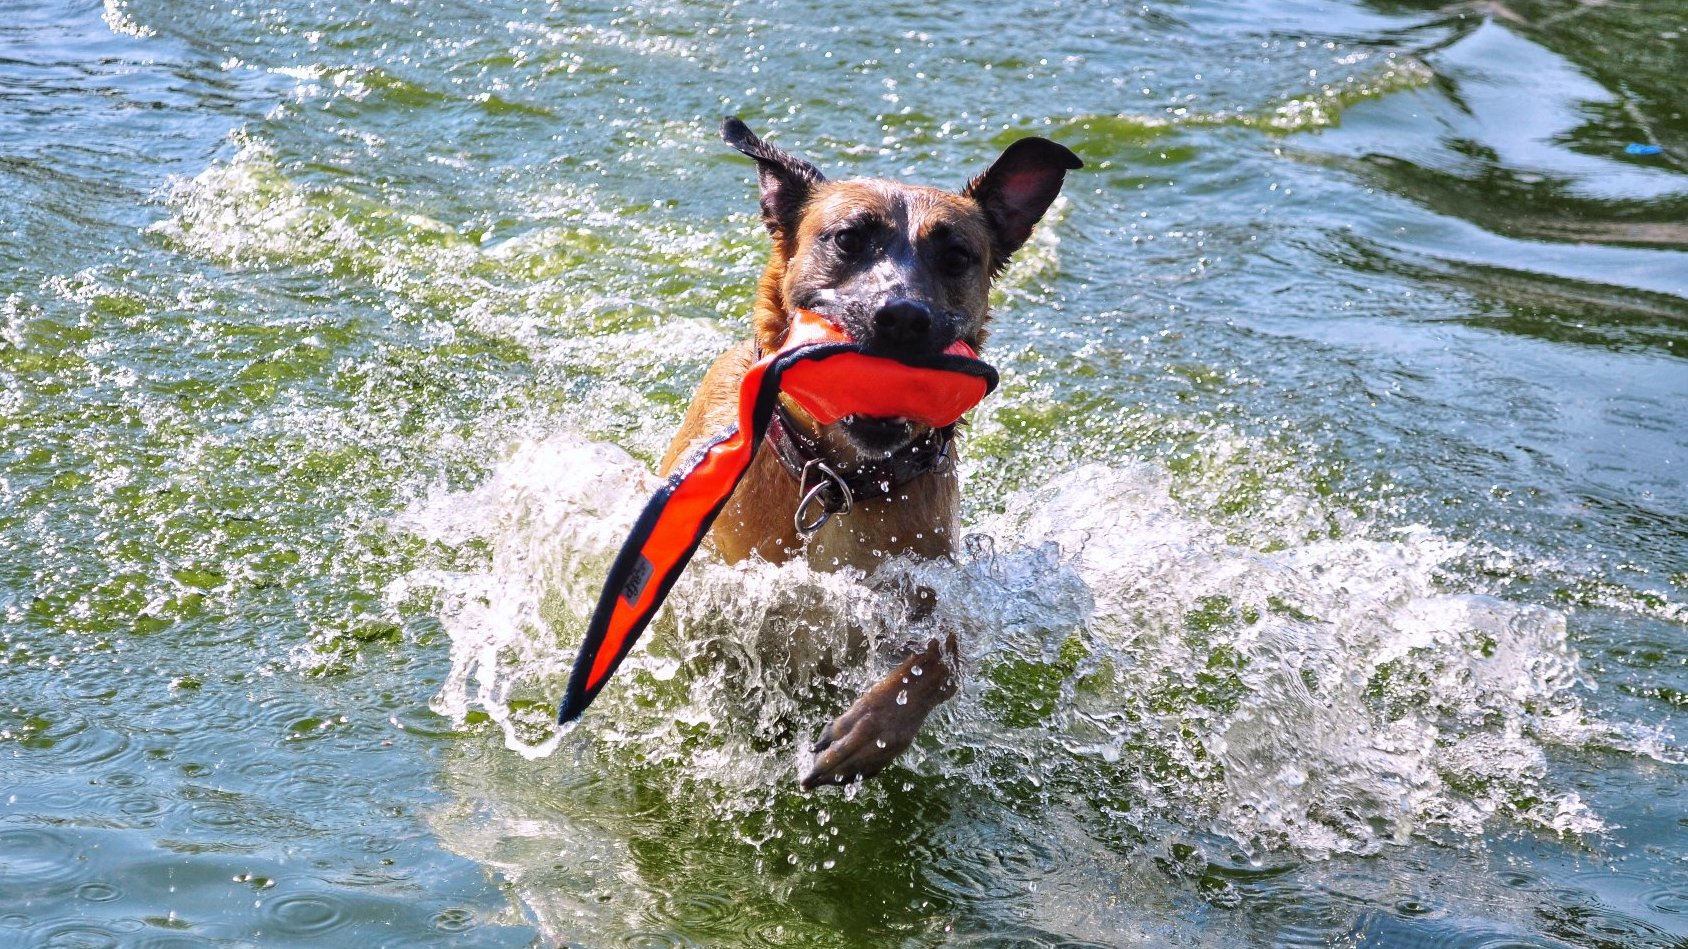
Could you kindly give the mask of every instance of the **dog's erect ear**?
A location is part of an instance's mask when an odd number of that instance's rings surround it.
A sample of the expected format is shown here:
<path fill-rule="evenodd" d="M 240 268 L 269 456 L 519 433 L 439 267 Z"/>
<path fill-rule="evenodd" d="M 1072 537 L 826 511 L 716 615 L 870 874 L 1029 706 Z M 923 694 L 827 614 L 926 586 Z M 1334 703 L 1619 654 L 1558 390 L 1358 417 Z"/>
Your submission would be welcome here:
<path fill-rule="evenodd" d="M 997 244 L 996 266 L 999 271 L 1013 254 L 1029 237 L 1033 228 L 1056 198 L 1064 181 L 1065 172 L 1083 167 L 1083 163 L 1066 147 L 1044 138 L 1030 137 L 1013 142 L 987 170 L 970 181 L 961 193 L 981 205 L 990 220 Z"/>
<path fill-rule="evenodd" d="M 777 237 L 784 238 L 794 234 L 796 222 L 813 186 L 826 180 L 821 172 L 813 165 L 761 140 L 738 117 L 726 117 L 721 125 L 721 136 L 729 145 L 757 161 L 762 217 L 769 231 Z"/>

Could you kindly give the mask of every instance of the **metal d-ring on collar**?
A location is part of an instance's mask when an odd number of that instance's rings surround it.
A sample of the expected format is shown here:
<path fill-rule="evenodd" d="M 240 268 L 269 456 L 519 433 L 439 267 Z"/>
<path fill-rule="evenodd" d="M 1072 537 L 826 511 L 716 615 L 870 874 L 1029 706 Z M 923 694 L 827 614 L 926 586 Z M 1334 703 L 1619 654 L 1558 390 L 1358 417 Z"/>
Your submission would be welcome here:
<path fill-rule="evenodd" d="M 817 531 L 835 514 L 848 514 L 853 506 L 853 495 L 849 486 L 841 475 L 818 458 L 812 458 L 805 463 L 799 481 L 799 491 L 802 496 L 794 514 L 793 524 L 798 534 L 805 539 Z M 822 511 L 810 522 L 805 524 L 805 511 L 818 500 Z M 836 490 L 829 496 L 823 496 L 829 487 Z M 819 475 L 810 487 L 813 472 Z"/>
<path fill-rule="evenodd" d="M 777 403 L 766 438 L 776 458 L 797 484 L 800 501 L 793 520 L 799 535 L 807 540 L 831 515 L 848 512 L 855 503 L 889 497 L 895 490 L 927 474 L 953 469 L 955 426 L 934 429 L 884 459 L 845 467 L 824 458 L 822 446 L 803 431 Z M 812 516 L 807 513 L 819 501 L 823 511 Z"/>

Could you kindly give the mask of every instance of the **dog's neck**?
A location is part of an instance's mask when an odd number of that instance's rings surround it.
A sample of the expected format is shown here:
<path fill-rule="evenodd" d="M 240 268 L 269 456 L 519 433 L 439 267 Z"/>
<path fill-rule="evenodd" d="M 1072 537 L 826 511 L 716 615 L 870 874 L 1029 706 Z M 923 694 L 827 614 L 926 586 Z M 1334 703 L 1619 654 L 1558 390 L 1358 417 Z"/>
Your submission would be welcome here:
<path fill-rule="evenodd" d="M 782 400 L 777 406 L 767 434 L 767 445 L 790 475 L 806 491 L 809 482 L 820 481 L 809 470 L 812 464 L 824 464 L 849 490 L 855 501 L 870 500 L 887 496 L 897 489 L 927 474 L 949 470 L 953 465 L 954 425 L 939 429 L 929 428 L 895 451 L 868 456 L 853 450 L 841 454 L 807 418 L 799 420 L 801 409 Z"/>

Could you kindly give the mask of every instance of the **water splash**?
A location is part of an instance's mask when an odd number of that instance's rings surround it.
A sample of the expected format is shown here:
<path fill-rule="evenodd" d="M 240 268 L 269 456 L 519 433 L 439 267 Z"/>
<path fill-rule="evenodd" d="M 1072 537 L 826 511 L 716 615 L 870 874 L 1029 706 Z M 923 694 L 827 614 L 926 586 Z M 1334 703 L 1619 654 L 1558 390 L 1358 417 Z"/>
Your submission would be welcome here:
<path fill-rule="evenodd" d="M 1438 570 L 1463 548 L 1423 530 L 1404 530 L 1391 538 L 1318 541 L 1268 553 L 1231 545 L 1221 530 L 1184 516 L 1156 473 L 1091 467 L 1015 501 L 1000 535 L 1058 544 L 1096 598 L 1095 615 L 1075 645 L 1091 654 L 1068 675 L 1073 716 L 1049 716 L 1050 722 L 1089 738 L 1102 714 L 1109 756 L 1168 765 L 1132 769 L 1145 784 L 1171 784 L 1149 800 L 1208 803 L 1221 831 L 1248 844 L 1314 854 L 1368 851 L 1415 832 L 1438 828 L 1473 834 L 1496 812 L 1555 831 L 1595 832 L 1601 825 L 1570 790 L 1544 787 L 1546 747 L 1583 742 L 1601 730 L 1587 725 L 1574 691 L 1580 680 L 1561 613 L 1442 589 Z"/>
<path fill-rule="evenodd" d="M 814 573 L 801 564 L 727 566 L 703 557 L 675 590 L 668 609 L 575 734 L 559 735 L 548 721 L 608 559 L 653 484 L 641 465 L 619 451 L 564 435 L 521 448 L 485 486 L 464 494 L 437 492 L 406 515 L 405 526 L 443 544 L 486 543 L 491 554 L 481 572 L 418 571 L 399 582 L 392 597 L 426 586 L 442 591 L 442 620 L 453 641 L 453 668 L 434 706 L 461 724 L 486 715 L 502 730 L 506 746 L 529 758 L 599 747 L 606 758 L 682 772 L 726 813 L 750 814 L 791 783 L 805 742 L 905 645 L 939 629 L 959 629 L 970 669 L 962 698 L 945 705 L 905 763 L 930 777 L 959 776 L 1008 808 L 1063 795 L 1082 795 L 1137 829 L 1170 824 L 1226 837 L 1255 852 L 1368 853 L 1418 834 L 1478 834 L 1497 817 L 1559 833 L 1597 833 L 1603 825 L 1571 789 L 1553 785 L 1544 764 L 1551 748 L 1610 736 L 1578 703 L 1580 677 L 1562 613 L 1441 588 L 1437 576 L 1463 546 L 1415 528 L 1381 539 L 1322 540 L 1268 552 L 1235 546 L 1225 529 L 1189 515 L 1153 468 L 1082 467 L 1010 498 L 1003 513 L 981 519 L 955 562 L 890 562 L 873 575 Z M 935 592 L 936 610 L 919 620 L 910 591 Z"/>
<path fill-rule="evenodd" d="M 129 13 L 127 0 L 104 0 L 101 20 L 115 33 L 141 39 L 147 39 L 157 35 L 157 31 L 134 20 Z"/>
<path fill-rule="evenodd" d="M 437 491 L 400 517 L 398 526 L 430 541 L 451 546 L 490 540 L 493 552 L 484 570 L 461 573 L 428 568 L 402 576 L 387 589 L 388 602 L 403 603 L 419 588 L 439 589 L 443 600 L 442 620 L 453 634 L 453 668 L 432 707 L 460 725 L 475 711 L 492 717 L 505 732 L 507 747 L 529 758 L 553 754 L 561 734 L 548 727 L 549 711 L 537 710 L 547 689 L 556 694 L 571 664 L 552 626 L 581 629 L 608 564 L 656 483 L 643 466 L 626 453 L 606 445 L 561 437 L 521 448 L 488 482 L 467 494 Z"/>

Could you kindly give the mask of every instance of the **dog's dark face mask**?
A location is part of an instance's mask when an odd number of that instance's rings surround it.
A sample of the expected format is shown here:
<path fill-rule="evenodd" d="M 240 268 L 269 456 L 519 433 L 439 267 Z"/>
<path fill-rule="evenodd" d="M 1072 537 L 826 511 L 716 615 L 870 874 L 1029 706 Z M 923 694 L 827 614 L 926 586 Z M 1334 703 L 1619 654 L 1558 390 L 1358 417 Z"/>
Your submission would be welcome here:
<path fill-rule="evenodd" d="M 871 352 L 895 357 L 936 354 L 959 338 L 982 350 L 989 314 L 988 289 L 1059 193 L 1066 171 L 1082 165 L 1066 147 L 1041 138 L 1020 139 L 958 193 L 876 179 L 830 182 L 814 166 L 763 142 L 737 119 L 727 119 L 722 128 L 723 139 L 758 162 L 762 217 L 777 245 L 761 291 L 779 295 L 771 319 L 784 321 L 792 308 L 810 309 L 827 317 Z M 888 455 L 925 434 L 925 428 L 907 420 L 851 417 L 815 433 L 833 456 L 843 464 Z M 764 349 L 776 348 L 785 329 L 759 314 L 758 334 Z"/>
<path fill-rule="evenodd" d="M 991 243 L 988 223 L 977 204 L 944 192 L 874 180 L 828 184 L 816 190 L 798 227 L 795 254 L 786 271 L 785 296 L 789 304 L 825 314 L 870 351 L 894 357 L 934 355 L 959 338 L 977 347 L 988 315 Z"/>

